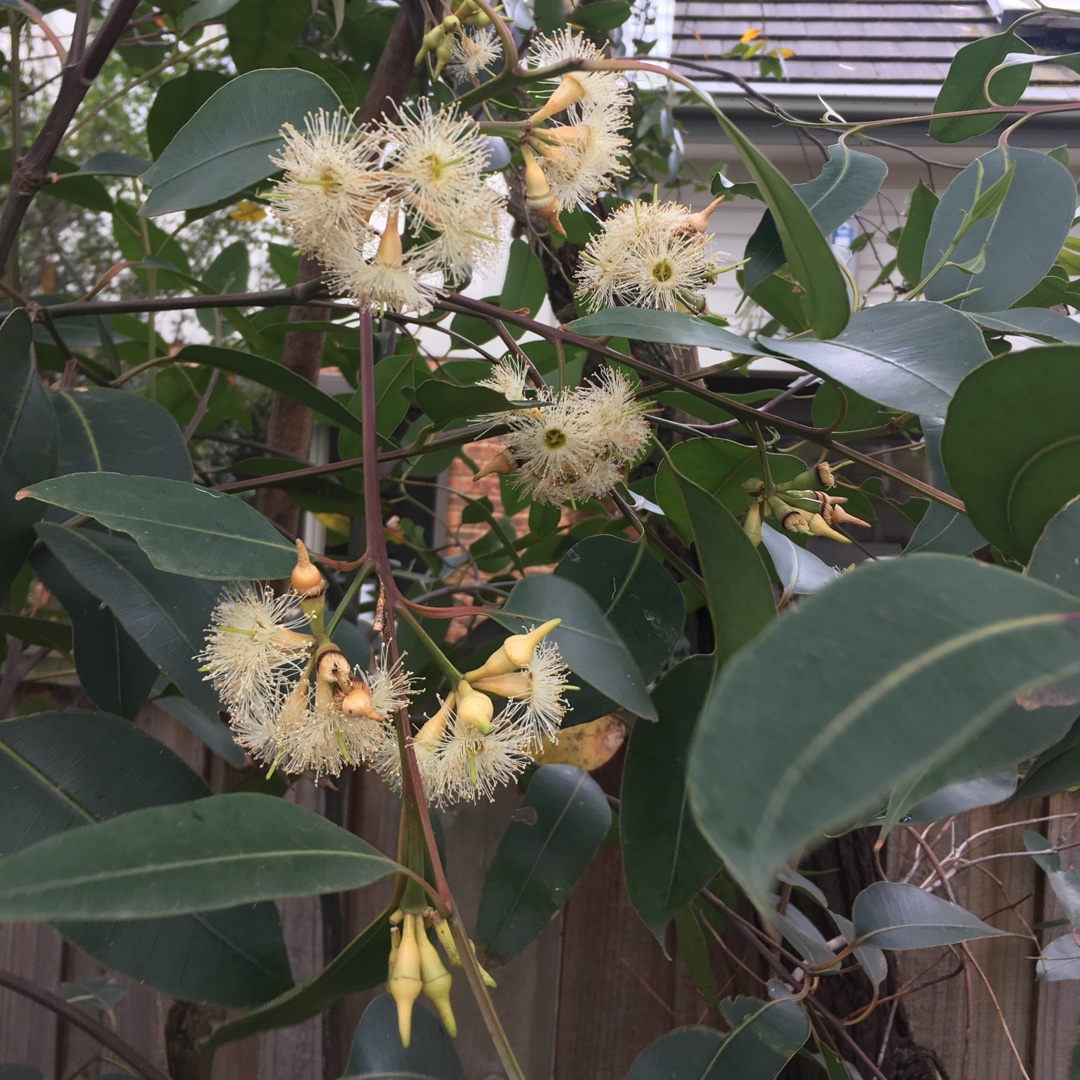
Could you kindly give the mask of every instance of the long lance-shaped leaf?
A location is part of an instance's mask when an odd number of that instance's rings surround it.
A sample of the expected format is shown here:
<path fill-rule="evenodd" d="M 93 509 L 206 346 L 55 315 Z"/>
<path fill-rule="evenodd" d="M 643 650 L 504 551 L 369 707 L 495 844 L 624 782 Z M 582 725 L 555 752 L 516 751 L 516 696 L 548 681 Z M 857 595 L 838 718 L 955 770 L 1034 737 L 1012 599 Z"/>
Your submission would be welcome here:
<path fill-rule="evenodd" d="M 32 498 L 95 518 L 108 528 L 131 534 L 156 567 L 170 573 L 216 580 L 287 577 L 295 563 L 295 551 L 259 513 L 238 498 L 172 479 L 101 472 L 65 475 L 24 488 L 18 498 Z"/>
<path fill-rule="evenodd" d="M 856 570 L 808 599 L 732 660 L 709 697 L 689 757 L 691 799 L 700 828 L 757 904 L 767 908 L 772 874 L 794 851 L 874 806 L 890 788 L 939 764 L 984 729 L 1020 694 L 1080 670 L 1080 606 L 1075 597 L 1007 571 L 951 556 L 923 555 Z"/>
<path fill-rule="evenodd" d="M 93 826 L 54 836 L 0 861 L 0 919 L 62 919 L 103 920 L 145 918 L 211 910 L 270 899 L 326 893 L 363 887 L 402 868 L 359 838 L 319 816 L 283 800 L 260 794 L 238 793 L 132 812 Z"/>

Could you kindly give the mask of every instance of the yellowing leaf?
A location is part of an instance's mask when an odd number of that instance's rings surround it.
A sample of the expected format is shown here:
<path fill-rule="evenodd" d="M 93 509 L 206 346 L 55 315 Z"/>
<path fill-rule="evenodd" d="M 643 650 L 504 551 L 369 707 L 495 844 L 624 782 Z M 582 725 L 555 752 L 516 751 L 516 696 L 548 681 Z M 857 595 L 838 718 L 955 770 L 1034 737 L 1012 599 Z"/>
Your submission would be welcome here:
<path fill-rule="evenodd" d="M 741 37 L 739 43 L 742 44 L 748 44 L 760 36 L 762 32 L 759 28 L 750 28 L 745 31 Z"/>
<path fill-rule="evenodd" d="M 609 714 L 588 723 L 564 729 L 560 733 L 557 742 L 545 738 L 543 748 L 535 759 L 538 765 L 567 764 L 576 766 L 586 771 L 598 769 L 613 757 L 627 737 L 627 724 L 615 715 Z"/>
<path fill-rule="evenodd" d="M 346 537 L 349 535 L 349 520 L 347 516 L 339 513 L 321 512 L 317 512 L 313 516 L 328 530 Z"/>
<path fill-rule="evenodd" d="M 235 221 L 245 223 L 254 223 L 262 220 L 267 216 L 266 211 L 263 207 L 248 200 L 240 200 L 236 205 L 235 209 L 229 211 L 228 216 Z"/>

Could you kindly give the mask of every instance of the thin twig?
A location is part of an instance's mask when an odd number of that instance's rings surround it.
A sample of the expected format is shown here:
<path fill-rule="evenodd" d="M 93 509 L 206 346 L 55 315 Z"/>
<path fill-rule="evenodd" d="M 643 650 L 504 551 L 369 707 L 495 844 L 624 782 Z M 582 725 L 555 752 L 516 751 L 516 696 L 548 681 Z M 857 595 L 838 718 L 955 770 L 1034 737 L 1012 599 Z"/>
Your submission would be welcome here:
<path fill-rule="evenodd" d="M 7 988 L 53 1012 L 92 1037 L 99 1043 L 125 1060 L 147 1080 L 171 1080 L 171 1078 L 125 1041 L 90 1015 L 56 995 L 42 989 L 12 972 L 0 969 L 0 985 Z"/>

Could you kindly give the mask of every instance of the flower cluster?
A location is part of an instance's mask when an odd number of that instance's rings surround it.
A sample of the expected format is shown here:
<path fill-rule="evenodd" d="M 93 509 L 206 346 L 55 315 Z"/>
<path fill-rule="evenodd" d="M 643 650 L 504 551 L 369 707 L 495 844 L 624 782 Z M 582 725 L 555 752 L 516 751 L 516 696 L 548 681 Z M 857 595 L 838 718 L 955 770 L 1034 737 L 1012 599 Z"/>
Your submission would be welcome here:
<path fill-rule="evenodd" d="M 325 582 L 298 542 L 299 564 L 292 577 L 292 591 L 280 597 L 249 584 L 229 587 L 215 608 L 200 657 L 205 674 L 228 709 L 236 740 L 258 760 L 289 773 L 312 771 L 318 776 L 339 774 L 343 766 L 372 761 L 392 734 L 392 719 L 414 693 L 409 675 L 383 652 L 369 675 L 352 670 L 345 657 L 322 632 L 322 607 Z"/>
<path fill-rule="evenodd" d="M 200 659 L 206 675 L 229 710 L 235 738 L 255 759 L 284 772 L 336 776 L 345 765 L 371 764 L 397 790 L 401 785 L 401 761 L 395 718 L 416 693 L 400 661 L 389 663 L 385 647 L 369 675 L 354 670 L 322 628 L 325 582 L 298 541 L 298 566 L 291 578 L 292 590 L 282 597 L 250 585 L 230 586 L 214 610 Z M 480 668 L 458 677 L 452 693 L 412 739 L 427 801 L 437 806 L 492 797 L 495 789 L 519 776 L 545 742 L 555 739 L 568 708 L 566 670 L 554 643 L 543 640 L 560 622 L 555 620 L 506 639 Z M 494 698 L 506 702 L 496 716 Z"/>
<path fill-rule="evenodd" d="M 427 310 L 439 289 L 457 281 L 490 256 L 496 240 L 502 197 L 487 183 L 485 146 L 475 121 L 450 109 L 434 111 L 424 98 L 414 110 L 402 109 L 396 120 L 355 128 L 345 113 L 309 115 L 304 133 L 285 124 L 283 150 L 273 161 L 285 172 L 273 194 L 277 216 L 288 226 L 299 249 L 316 257 L 326 270 L 329 286 L 364 306 L 400 312 Z"/>
<path fill-rule="evenodd" d="M 782 527 L 787 531 L 828 538 L 846 544 L 852 543 L 849 538 L 835 529 L 835 525 L 854 525 L 869 528 L 869 523 L 847 512 L 844 508 L 847 498 L 830 495 L 825 489 L 835 487 L 834 469 L 826 461 L 821 463 L 770 489 L 761 477 L 752 477 L 742 483 L 742 487 L 753 500 L 743 519 L 743 531 L 755 546 L 761 543 L 762 518 L 774 515 Z"/>
<path fill-rule="evenodd" d="M 628 83 L 618 72 L 601 70 L 574 70 L 554 77 L 555 87 L 546 103 L 529 118 L 529 134 L 522 150 L 525 166 L 526 203 L 561 233 L 558 216 L 561 207 L 593 199 L 601 191 L 612 187 L 614 178 L 628 175 L 628 165 L 621 159 L 631 144 L 620 132 L 629 125 L 628 108 L 632 94 Z M 536 40 L 525 58 L 525 70 L 536 71 L 570 65 L 578 65 L 602 59 L 602 54 L 585 36 L 566 29 Z M 543 126 L 544 122 L 561 113 L 567 122 L 553 126 Z"/>
<path fill-rule="evenodd" d="M 650 442 L 650 430 L 644 414 L 648 405 L 637 400 L 628 381 L 617 371 L 604 367 L 590 382 L 555 395 L 545 387 L 534 396 L 535 405 L 487 415 L 482 420 L 505 424 L 509 429 L 506 446 L 487 468 L 477 473 L 474 480 L 492 471 L 507 474 L 537 502 L 553 504 L 609 496 L 627 467 L 637 460 Z M 481 384 L 500 391 L 510 401 L 520 402 L 526 400 L 524 369 L 512 361 L 502 361 Z"/>
<path fill-rule="evenodd" d="M 687 207 L 674 203 L 646 203 L 636 200 L 624 205 L 604 223 L 604 230 L 592 238 L 582 254 L 578 279 L 590 311 L 618 305 L 700 313 L 706 308 L 702 291 L 715 280 L 719 268 L 706 249 L 711 238 L 705 231 L 709 217 L 722 199 L 718 199 L 703 211 L 692 215 Z"/>
<path fill-rule="evenodd" d="M 523 634 L 510 636 L 481 667 L 468 673 L 414 736 L 412 744 L 427 802 L 438 807 L 484 798 L 493 799 L 495 791 L 520 775 L 546 740 L 555 738 L 569 706 L 565 698 L 567 670 L 555 645 L 542 639 L 559 623 L 555 619 Z M 394 789 L 401 788 L 400 757 L 395 746 L 387 745 L 374 761 L 374 766 Z M 505 698 L 505 705 L 496 715 L 492 697 Z"/>

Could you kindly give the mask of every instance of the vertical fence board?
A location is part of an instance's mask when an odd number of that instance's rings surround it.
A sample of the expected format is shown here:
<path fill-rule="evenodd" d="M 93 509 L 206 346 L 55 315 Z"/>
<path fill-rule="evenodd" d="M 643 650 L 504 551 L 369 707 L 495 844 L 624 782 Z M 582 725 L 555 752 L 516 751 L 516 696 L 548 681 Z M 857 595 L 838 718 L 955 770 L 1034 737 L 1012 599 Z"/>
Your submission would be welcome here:
<path fill-rule="evenodd" d="M 43 1007 L 11 991 L 0 988 L 0 1063 L 35 1065 L 47 1080 L 55 1071 L 58 1051 L 58 1025 L 56 1016 Z M 0 925 L 0 967 L 28 979 L 43 989 L 53 990 L 61 980 L 61 939 L 48 927 L 40 924 L 9 923 Z"/>

